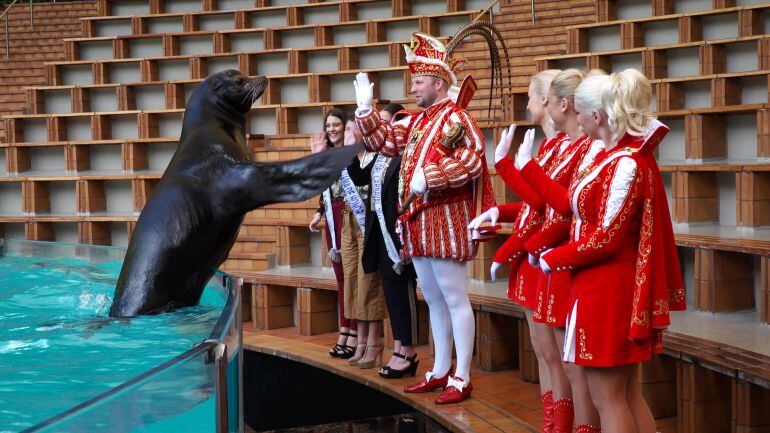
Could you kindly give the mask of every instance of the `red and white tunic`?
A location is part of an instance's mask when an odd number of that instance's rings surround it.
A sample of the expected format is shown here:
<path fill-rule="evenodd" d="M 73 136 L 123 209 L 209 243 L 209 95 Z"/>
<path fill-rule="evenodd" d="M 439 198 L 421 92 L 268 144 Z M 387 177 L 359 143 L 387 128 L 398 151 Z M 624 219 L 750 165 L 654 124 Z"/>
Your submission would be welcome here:
<path fill-rule="evenodd" d="M 570 186 L 570 202 L 573 214 L 569 243 L 545 254 L 541 257 L 555 273 L 572 271 L 571 282 L 573 292 L 570 303 L 565 342 L 565 360 L 588 366 L 614 366 L 645 361 L 662 350 L 659 330 L 668 325 L 669 304 L 683 307 L 684 294 L 680 275 L 672 275 L 668 281 L 656 280 L 655 271 L 665 275 L 665 263 L 656 263 L 651 251 L 676 250 L 667 246 L 654 245 L 653 219 L 658 227 L 666 227 L 664 218 L 668 219 L 670 232 L 670 216 L 662 217 L 661 209 L 668 210 L 664 195 L 660 202 L 662 185 L 657 167 L 651 154 L 638 152 L 643 138 L 625 134 L 612 150 L 600 152 L 593 163 L 578 173 Z M 669 243 L 673 244 L 673 235 L 668 235 Z M 674 291 L 665 293 L 667 287 Z"/>
<path fill-rule="evenodd" d="M 484 136 L 470 114 L 447 98 L 420 112 L 403 111 L 393 117 L 400 119 L 392 123 L 381 121 L 376 109 L 355 118 L 363 133 L 366 146 L 387 156 L 403 155 L 399 183 L 400 204 L 404 201 L 410 192 L 409 184 L 417 167 L 423 167 L 427 183 L 427 192 L 413 201 L 407 211 L 399 217 L 398 224 L 405 253 L 412 257 L 417 256 L 467 261 L 473 259 L 477 251 L 477 242 L 473 241 L 467 226 L 476 215 L 495 205 L 494 197 L 484 155 Z M 440 142 L 454 123 L 461 123 L 465 128 L 465 132 L 453 149 L 446 149 Z"/>
<path fill-rule="evenodd" d="M 544 214 L 545 220 L 536 233 L 526 240 L 524 247 L 531 255 L 538 256 L 547 249 L 566 244 L 569 240 L 569 234 L 572 213 L 567 200 L 568 188 L 579 166 L 584 168 L 592 162 L 598 152 L 605 147 L 601 141 L 589 139 L 587 135 L 583 135 L 573 142 L 568 142 L 568 146 L 558 155 L 548 170 L 544 172 L 539 165 L 532 163 L 526 165 L 521 172 L 522 177 L 531 185 L 535 185 L 546 203 Z M 568 308 L 570 285 L 569 273 L 558 273 L 549 276 L 541 274 L 535 294 L 536 306 L 532 320 L 563 328 Z M 561 197 L 561 201 L 554 204 L 560 208 L 555 208 L 548 200 L 554 196 Z"/>
<path fill-rule="evenodd" d="M 515 302 L 530 309 L 535 309 L 537 305 L 535 293 L 541 273 L 538 268 L 533 268 L 526 259 L 525 241 L 532 235 L 537 232 L 544 219 L 544 202 L 540 196 L 528 183 L 523 180 L 510 159 L 506 157 L 497 162 L 495 166 L 497 172 L 509 188 L 517 194 L 523 201 L 498 206 L 500 213 L 499 222 L 513 222 L 513 233 L 496 252 L 493 261 L 498 263 L 510 265 L 510 271 L 508 297 Z M 543 140 L 538 150 L 536 165 L 549 169 L 557 156 L 569 143 L 569 139 L 565 134 L 561 133 L 550 140 Z"/>

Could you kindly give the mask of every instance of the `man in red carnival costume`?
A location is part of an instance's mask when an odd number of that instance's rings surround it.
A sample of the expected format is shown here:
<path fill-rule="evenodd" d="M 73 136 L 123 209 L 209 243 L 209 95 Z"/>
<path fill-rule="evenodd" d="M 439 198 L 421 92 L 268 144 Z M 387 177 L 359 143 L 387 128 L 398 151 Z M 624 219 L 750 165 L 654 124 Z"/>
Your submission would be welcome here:
<path fill-rule="evenodd" d="M 467 274 L 466 262 L 474 258 L 477 251 L 477 242 L 467 228 L 469 221 L 495 204 L 484 153 L 484 137 L 474 120 L 465 109 L 475 89 L 475 83 L 467 76 L 461 89 L 457 88 L 456 72 L 459 61 L 450 59 L 446 48 L 442 42 L 427 34 L 414 33 L 410 46 L 404 46 L 412 81 L 411 90 L 421 111 L 403 111 L 396 115 L 393 123 L 381 121 L 377 111 L 372 109 L 373 87 L 365 73 L 359 73 L 354 81 L 357 103 L 356 118 L 363 132 L 366 146 L 387 156 L 403 155 L 399 184 L 400 205 L 403 211 L 396 226 L 404 247 L 403 256 L 412 258 L 421 289 L 428 304 L 435 348 L 435 363 L 419 383 L 405 387 L 405 392 L 427 392 L 441 388 L 445 389 L 436 399 L 437 404 L 457 403 L 471 395 L 470 366 L 474 341 L 474 317 L 465 288 Z M 457 368 L 452 372 L 452 352 L 453 336 L 457 355 Z"/>

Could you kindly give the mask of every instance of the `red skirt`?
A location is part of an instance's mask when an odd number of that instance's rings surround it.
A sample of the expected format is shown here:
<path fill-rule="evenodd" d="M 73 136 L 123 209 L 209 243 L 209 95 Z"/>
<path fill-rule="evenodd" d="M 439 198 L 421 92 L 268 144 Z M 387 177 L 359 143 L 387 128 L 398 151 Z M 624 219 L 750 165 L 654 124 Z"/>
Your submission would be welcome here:
<path fill-rule="evenodd" d="M 536 306 L 533 316 L 533 320 L 540 323 L 546 323 L 555 327 L 565 327 L 566 319 L 570 302 L 570 282 L 571 280 L 569 272 L 557 272 L 549 275 L 541 274 L 536 292 Z"/>
<path fill-rule="evenodd" d="M 608 367 L 647 361 L 660 350 L 660 334 L 643 340 L 632 340 L 628 338 L 633 315 L 632 308 L 636 261 L 634 251 L 626 245 L 623 252 L 605 261 L 574 271 L 571 278 L 572 289 L 565 341 L 565 360 L 580 365 L 598 367 Z"/>
<path fill-rule="evenodd" d="M 536 293 L 539 279 L 542 274 L 539 268 L 533 268 L 526 259 L 519 260 L 519 265 L 514 277 L 514 266 L 512 266 L 511 276 L 509 280 L 508 296 L 511 300 L 524 307 L 534 310 L 536 307 Z"/>

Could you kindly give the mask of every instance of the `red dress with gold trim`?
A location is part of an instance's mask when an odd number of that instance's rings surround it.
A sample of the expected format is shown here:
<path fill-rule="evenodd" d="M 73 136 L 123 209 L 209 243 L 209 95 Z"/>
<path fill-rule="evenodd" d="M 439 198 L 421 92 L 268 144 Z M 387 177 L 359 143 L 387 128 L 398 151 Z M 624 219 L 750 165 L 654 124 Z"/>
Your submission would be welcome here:
<path fill-rule="evenodd" d="M 500 212 L 499 222 L 513 222 L 513 233 L 496 252 L 493 261 L 498 263 L 510 265 L 508 297 L 515 302 L 525 307 L 532 309 L 536 308 L 536 302 L 535 291 L 542 274 L 539 268 L 533 268 L 526 258 L 524 243 L 532 234 L 536 233 L 545 218 L 543 212 L 545 204 L 540 195 L 523 180 L 510 159 L 506 157 L 500 160 L 495 166 L 497 172 L 506 184 L 512 190 L 521 198 L 522 202 L 497 206 Z M 547 169 L 557 157 L 561 147 L 567 143 L 569 138 L 562 133 L 549 140 L 543 140 L 538 150 L 537 163 Z"/>
<path fill-rule="evenodd" d="M 570 201 L 573 212 L 569 243 L 544 254 L 541 258 L 555 273 L 572 271 L 571 281 L 573 292 L 570 303 L 565 342 L 565 360 L 588 366 L 614 366 L 645 361 L 662 350 L 660 331 L 669 324 L 669 309 L 684 309 L 684 293 L 662 181 L 650 149 L 640 152 L 643 138 L 625 134 L 611 151 L 601 151 L 590 166 L 578 173 L 570 186 Z"/>
<path fill-rule="evenodd" d="M 402 111 L 393 117 L 400 119 L 393 123 L 381 121 L 377 110 L 372 110 L 356 120 L 363 133 L 365 146 L 388 156 L 403 155 L 399 183 L 400 204 L 404 201 L 410 192 L 409 184 L 417 167 L 423 167 L 427 183 L 427 192 L 413 201 L 405 212 L 399 217 L 396 230 L 400 233 L 405 253 L 411 257 L 417 256 L 468 261 L 475 257 L 477 250 L 477 242 L 473 240 L 467 226 L 475 216 L 496 205 L 484 153 L 484 136 L 469 113 L 447 98 L 420 112 Z M 445 148 L 440 142 L 454 123 L 461 123 L 465 128 L 465 132 L 452 149 Z"/>
<path fill-rule="evenodd" d="M 537 185 L 538 190 L 544 198 L 559 194 L 566 197 L 569 185 L 579 166 L 587 166 L 604 146 L 601 141 L 594 141 L 584 134 L 573 143 L 569 142 L 567 147 L 556 158 L 548 170 L 544 172 L 535 164 L 527 164 L 520 174 L 530 185 Z M 570 288 L 570 273 L 557 273 L 550 275 L 541 275 L 535 292 L 536 306 L 533 316 L 534 321 L 564 328 L 568 307 Z M 524 244 L 525 249 L 532 255 L 538 256 L 545 250 L 566 244 L 569 240 L 569 233 L 572 213 L 570 208 L 557 210 L 546 201 L 546 205 L 544 213 L 545 219 L 538 232 L 533 234 Z"/>

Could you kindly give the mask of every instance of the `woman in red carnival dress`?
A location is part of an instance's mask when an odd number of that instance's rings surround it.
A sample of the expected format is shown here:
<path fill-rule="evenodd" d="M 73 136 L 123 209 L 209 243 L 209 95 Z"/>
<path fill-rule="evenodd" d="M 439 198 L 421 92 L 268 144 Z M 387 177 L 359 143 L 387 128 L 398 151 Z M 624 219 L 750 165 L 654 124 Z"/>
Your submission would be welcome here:
<path fill-rule="evenodd" d="M 514 223 L 512 236 L 496 251 L 490 271 L 493 281 L 499 267 L 505 264 L 510 266 L 508 297 L 523 307 L 528 321 L 532 343 L 538 362 L 543 419 L 543 432 L 572 431 L 572 412 L 570 407 L 568 416 L 562 416 L 561 429 L 554 429 L 559 422 L 554 419 L 554 396 L 571 400 L 570 385 L 562 367 L 561 355 L 553 333 L 547 325 L 533 320 L 533 315 L 537 308 L 537 288 L 544 276 L 539 268 L 529 263 L 524 245 L 528 238 L 537 232 L 544 219 L 545 203 L 538 193 L 523 180 L 508 155 L 516 126 L 512 125 L 510 129 L 502 131 L 501 138 L 495 153 L 495 168 L 502 179 L 523 201 L 502 205 L 490 209 L 470 223 L 469 228 L 477 230 L 481 224 L 488 221 L 495 225 L 497 221 Z M 546 135 L 538 150 L 537 164 L 548 171 L 564 149 L 569 148 L 570 139 L 565 133 L 556 133 L 548 111 L 548 91 L 553 79 L 562 73 L 557 70 L 545 70 L 533 76 L 528 91 L 529 100 L 527 107 L 532 116 L 532 121 L 541 126 Z M 524 141 L 529 148 L 534 141 L 534 129 L 525 134 Z"/>
<path fill-rule="evenodd" d="M 529 254 L 529 262 L 537 267 L 537 256 L 545 250 L 568 243 L 571 217 L 571 210 L 566 203 L 567 188 L 577 172 L 592 162 L 596 155 L 605 146 L 601 141 L 592 139 L 584 133 L 577 121 L 577 113 L 574 106 L 574 92 L 583 79 L 585 74 L 575 69 L 568 69 L 559 74 L 552 82 L 549 91 L 547 109 L 557 130 L 564 131 L 571 139 L 548 170 L 544 170 L 537 164 L 529 164 L 531 150 L 521 145 L 516 165 L 523 168 L 520 176 L 541 195 L 547 204 L 545 211 L 545 222 L 541 225 L 540 230 L 528 239 L 524 246 Z M 563 368 L 570 383 L 572 395 L 558 394 L 554 389 L 555 411 L 555 432 L 570 432 L 574 420 L 578 433 L 599 432 L 599 415 L 591 400 L 583 368 L 573 364 L 564 364 Z M 536 306 L 533 316 L 535 322 L 547 324 L 559 345 L 560 361 L 563 354 L 564 328 L 569 304 L 570 282 L 570 273 L 559 273 L 552 275 L 542 274 L 536 292 Z M 548 199 L 555 195 L 564 199 L 552 204 Z M 589 74 L 605 74 L 601 70 Z"/>
<path fill-rule="evenodd" d="M 638 70 L 628 69 L 617 74 L 592 76 L 583 81 L 575 93 L 575 107 L 579 124 L 591 138 L 603 140 L 605 147 L 590 165 L 579 171 L 569 187 L 569 200 L 573 213 L 569 243 L 545 252 L 539 258 L 540 267 L 546 274 L 571 272 L 571 295 L 564 349 L 564 360 L 584 367 L 591 397 L 600 415 L 602 431 L 606 433 L 655 432 L 654 420 L 641 394 L 637 379 L 638 365 L 662 350 L 661 331 L 669 325 L 669 310 L 684 310 L 685 298 L 664 187 L 653 153 L 665 132 L 665 128 L 650 128 L 652 120 L 649 109 L 652 93 L 649 81 Z"/>

